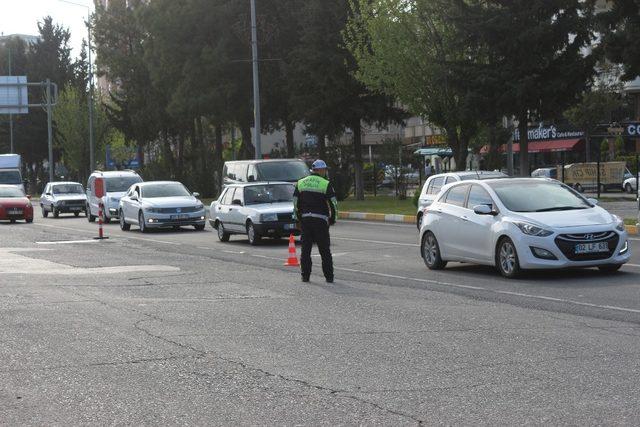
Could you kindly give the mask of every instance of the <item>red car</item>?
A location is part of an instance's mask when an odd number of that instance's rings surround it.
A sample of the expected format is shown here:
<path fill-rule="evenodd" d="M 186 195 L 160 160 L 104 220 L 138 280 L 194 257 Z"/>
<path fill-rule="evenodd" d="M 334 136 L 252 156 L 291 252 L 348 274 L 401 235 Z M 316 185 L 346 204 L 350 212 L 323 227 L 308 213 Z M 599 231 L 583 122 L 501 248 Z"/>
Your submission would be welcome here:
<path fill-rule="evenodd" d="M 0 220 L 8 220 L 12 223 L 19 219 L 24 220 L 28 223 L 33 222 L 33 207 L 29 199 L 20 188 L 10 185 L 0 185 Z"/>

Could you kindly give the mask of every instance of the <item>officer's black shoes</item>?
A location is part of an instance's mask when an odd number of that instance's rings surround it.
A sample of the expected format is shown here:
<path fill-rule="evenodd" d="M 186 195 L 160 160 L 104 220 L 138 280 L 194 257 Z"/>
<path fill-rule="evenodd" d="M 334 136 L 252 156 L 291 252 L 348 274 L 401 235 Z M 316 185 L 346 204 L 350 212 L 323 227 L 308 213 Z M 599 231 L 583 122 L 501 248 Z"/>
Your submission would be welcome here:
<path fill-rule="evenodd" d="M 302 276 L 301 278 L 302 282 L 309 282 L 310 278 L 307 276 Z"/>
<path fill-rule="evenodd" d="M 330 278 L 326 278 L 326 282 L 328 283 L 332 283 L 334 282 L 334 278 L 332 277 Z"/>

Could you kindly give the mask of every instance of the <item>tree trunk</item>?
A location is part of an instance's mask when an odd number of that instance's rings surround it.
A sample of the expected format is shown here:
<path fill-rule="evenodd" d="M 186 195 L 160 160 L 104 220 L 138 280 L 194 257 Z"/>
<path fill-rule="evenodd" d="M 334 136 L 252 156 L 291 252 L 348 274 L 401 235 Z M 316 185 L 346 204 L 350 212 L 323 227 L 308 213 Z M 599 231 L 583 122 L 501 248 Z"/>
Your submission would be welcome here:
<path fill-rule="evenodd" d="M 285 124 L 286 146 L 287 152 L 287 157 L 294 158 L 296 154 L 295 151 L 294 134 L 295 122 L 286 121 Z"/>
<path fill-rule="evenodd" d="M 170 177 L 174 178 L 174 162 L 173 153 L 171 147 L 171 141 L 169 137 L 167 129 L 163 129 L 162 134 L 162 143 L 163 155 L 165 166 L 166 171 L 168 171 Z"/>
<path fill-rule="evenodd" d="M 177 139 L 177 147 L 178 154 L 177 165 L 177 169 L 176 173 L 178 180 L 182 180 L 183 176 L 184 164 L 184 136 L 179 132 Z"/>
<path fill-rule="evenodd" d="M 319 158 L 324 160 L 326 157 L 326 147 L 325 136 L 323 135 L 319 135 L 317 136 L 318 150 L 318 154 Z"/>
<path fill-rule="evenodd" d="M 190 130 L 191 150 L 190 157 L 191 169 L 191 173 L 197 176 L 198 166 L 198 157 L 200 157 L 200 142 L 198 139 L 196 127 L 196 118 L 190 120 Z"/>
<path fill-rule="evenodd" d="M 520 135 L 519 146 L 520 149 L 519 152 L 520 176 L 525 177 L 530 175 L 529 169 L 528 142 L 528 132 L 527 113 L 522 113 L 519 117 L 519 122 L 518 127 Z"/>
<path fill-rule="evenodd" d="M 215 195 L 220 194 L 222 187 L 222 180 L 223 158 L 223 130 L 221 125 L 217 125 L 215 128 L 214 157 L 214 175 Z"/>
<path fill-rule="evenodd" d="M 591 148 L 591 140 L 589 131 L 587 130 L 585 133 L 585 161 L 590 163 L 591 159 L 591 152 L 590 154 Z"/>
<path fill-rule="evenodd" d="M 352 125 L 353 135 L 354 163 L 355 187 L 355 196 L 356 200 L 364 200 L 364 187 L 363 170 L 362 147 L 362 132 L 360 120 L 356 120 Z"/>
<path fill-rule="evenodd" d="M 456 170 L 461 171 L 466 170 L 466 162 L 468 157 L 468 153 L 469 143 L 471 131 L 463 126 L 461 128 L 460 135 L 458 141 L 458 145 L 459 149 L 456 156 L 455 155 Z"/>
<path fill-rule="evenodd" d="M 251 129 L 250 125 L 244 123 L 240 125 L 240 129 L 242 138 L 242 143 L 240 149 L 240 155 L 242 159 L 255 159 L 255 148 L 252 143 L 252 136 Z"/>

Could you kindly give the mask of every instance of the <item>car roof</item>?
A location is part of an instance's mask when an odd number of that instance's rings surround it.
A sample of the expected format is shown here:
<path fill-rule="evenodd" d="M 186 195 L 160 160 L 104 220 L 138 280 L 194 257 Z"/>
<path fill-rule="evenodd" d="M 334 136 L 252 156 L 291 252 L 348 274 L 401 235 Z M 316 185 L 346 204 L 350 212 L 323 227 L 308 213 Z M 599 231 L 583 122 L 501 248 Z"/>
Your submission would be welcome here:
<path fill-rule="evenodd" d="M 122 170 L 118 171 L 94 171 L 91 175 L 97 176 L 102 175 L 100 176 L 108 177 L 113 176 L 117 177 L 124 176 L 138 176 L 140 175 L 136 172 L 132 170 Z"/>
<path fill-rule="evenodd" d="M 134 184 L 134 185 L 138 185 L 142 187 L 149 186 L 149 185 L 166 184 L 179 184 L 183 185 L 181 182 L 177 181 L 145 181 L 147 182 L 142 182 Z"/>
<path fill-rule="evenodd" d="M 295 184 L 291 182 L 277 181 L 263 181 L 265 182 L 260 181 L 262 182 L 240 183 L 235 183 L 227 184 L 226 187 L 249 187 L 254 186 L 271 185 L 276 184 L 283 185 L 281 184 L 289 185 L 293 185 Z"/>
<path fill-rule="evenodd" d="M 287 158 L 285 159 L 265 159 L 241 160 L 229 161 L 225 162 L 226 164 L 245 163 L 249 163 L 256 164 L 254 163 L 275 162 L 296 161 L 305 162 L 301 159 L 295 158 Z"/>

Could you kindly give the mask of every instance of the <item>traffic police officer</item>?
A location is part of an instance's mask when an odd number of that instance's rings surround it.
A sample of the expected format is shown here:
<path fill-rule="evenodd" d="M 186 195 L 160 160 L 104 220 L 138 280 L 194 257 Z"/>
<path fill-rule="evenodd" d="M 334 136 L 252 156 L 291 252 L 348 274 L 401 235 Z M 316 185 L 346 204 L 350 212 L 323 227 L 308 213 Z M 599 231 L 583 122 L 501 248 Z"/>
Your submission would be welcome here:
<path fill-rule="evenodd" d="M 294 218 L 300 223 L 302 244 L 301 259 L 301 273 L 303 282 L 308 282 L 310 277 L 312 264 L 311 257 L 312 246 L 316 242 L 322 261 L 322 269 L 327 282 L 332 283 L 334 279 L 333 265 L 330 244 L 329 226 L 335 224 L 337 212 L 337 201 L 334 188 L 326 177 L 327 171 L 327 164 L 322 160 L 316 160 L 312 166 L 312 174 L 298 181 L 293 195 L 294 207 Z"/>

